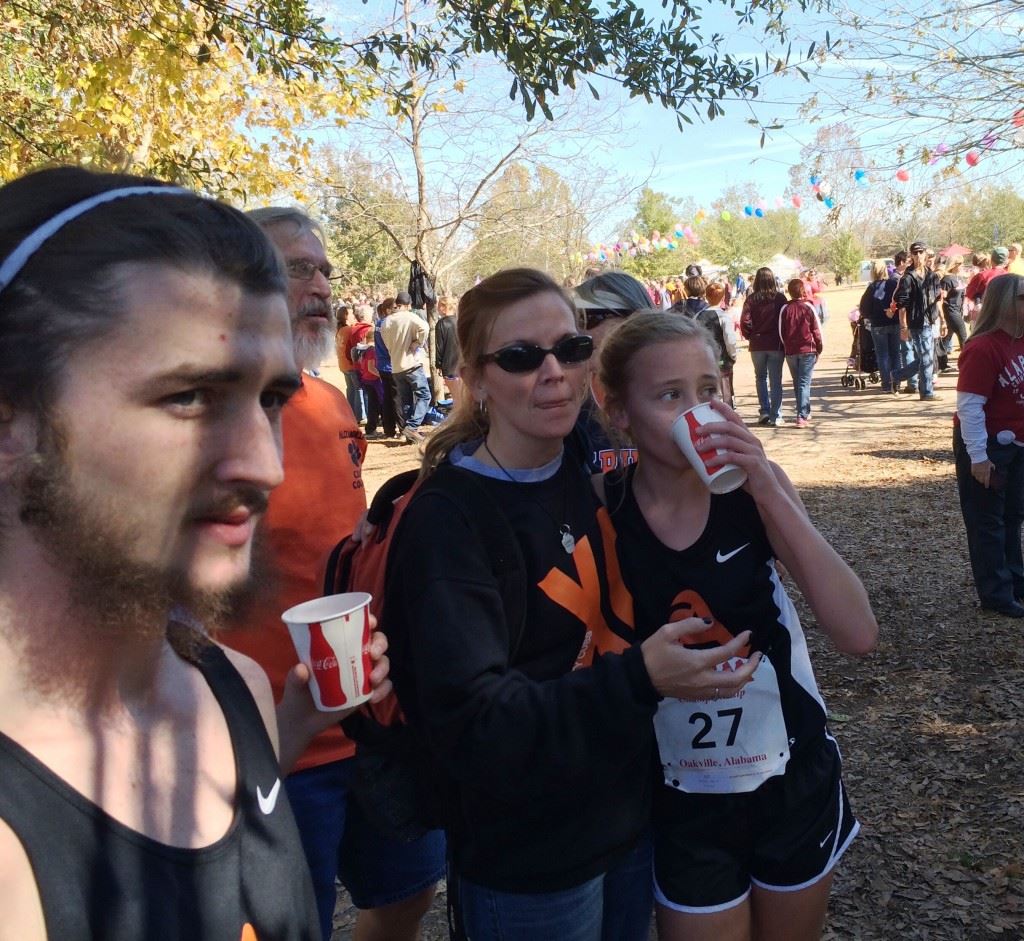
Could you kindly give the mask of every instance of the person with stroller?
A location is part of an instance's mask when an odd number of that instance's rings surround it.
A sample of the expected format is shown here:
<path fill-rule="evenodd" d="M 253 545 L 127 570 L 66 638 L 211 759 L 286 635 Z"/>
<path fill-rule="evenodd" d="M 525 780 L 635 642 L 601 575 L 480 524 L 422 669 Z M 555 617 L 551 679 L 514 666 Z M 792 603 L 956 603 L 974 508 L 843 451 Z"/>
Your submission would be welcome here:
<path fill-rule="evenodd" d="M 740 333 L 748 342 L 755 373 L 755 383 L 759 407 L 758 425 L 776 426 L 781 424 L 781 409 L 783 394 L 782 371 L 785 356 L 779 332 L 779 314 L 787 299 L 778 289 L 775 275 L 770 268 L 762 267 L 755 274 L 752 287 L 743 304 L 740 321 Z"/>
<path fill-rule="evenodd" d="M 899 278 L 889 277 L 885 260 L 877 259 L 872 263 L 871 279 L 862 296 L 859 306 L 861 326 L 868 325 L 874 346 L 882 393 L 896 394 L 899 382 L 894 379 L 894 373 L 901 367 L 899 343 L 900 328 L 895 307 L 892 302 Z"/>
<path fill-rule="evenodd" d="M 1024 276 L 1005 274 L 992 279 L 986 286 L 982 306 L 971 335 L 960 354 L 953 442 L 958 490 L 975 586 L 982 608 L 1011 618 L 1024 618 L 1024 563 L 1021 546 L 1021 531 L 1024 518 L 1024 394 L 1024 374 L 1019 365 L 1024 359 Z"/>

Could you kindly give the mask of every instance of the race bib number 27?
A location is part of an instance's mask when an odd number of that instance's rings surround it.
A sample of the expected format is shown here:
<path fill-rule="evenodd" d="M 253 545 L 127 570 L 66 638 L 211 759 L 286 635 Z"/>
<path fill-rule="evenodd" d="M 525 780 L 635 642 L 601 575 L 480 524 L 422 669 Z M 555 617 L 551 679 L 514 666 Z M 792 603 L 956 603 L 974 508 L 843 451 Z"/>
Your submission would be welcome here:
<path fill-rule="evenodd" d="M 733 697 L 710 700 L 690 700 L 666 699 L 660 704 L 654 721 L 665 783 L 678 790 L 694 793 L 740 793 L 752 791 L 770 777 L 783 773 L 789 757 L 789 742 L 781 707 L 777 674 L 769 659 L 764 657 L 749 683 Z M 735 657 L 730 666 L 734 669 L 747 661 Z"/>

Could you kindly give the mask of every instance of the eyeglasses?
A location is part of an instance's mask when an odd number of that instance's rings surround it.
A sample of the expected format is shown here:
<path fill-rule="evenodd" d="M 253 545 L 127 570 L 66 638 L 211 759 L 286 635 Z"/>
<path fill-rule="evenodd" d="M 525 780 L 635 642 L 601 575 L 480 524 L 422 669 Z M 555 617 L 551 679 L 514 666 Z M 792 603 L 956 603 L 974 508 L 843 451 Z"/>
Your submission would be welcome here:
<path fill-rule="evenodd" d="M 585 318 L 585 325 L 588 330 L 595 327 L 606 320 L 614 318 L 619 319 L 627 317 L 634 312 L 633 309 L 620 308 L 616 309 L 606 308 L 591 308 L 583 310 Z"/>
<path fill-rule="evenodd" d="M 583 363 L 590 359 L 594 351 L 593 339 L 588 335 L 580 334 L 563 338 L 548 349 L 535 344 L 515 343 L 488 354 L 482 355 L 478 361 L 482 364 L 492 362 L 506 372 L 517 374 L 529 373 L 538 370 L 549 353 L 553 354 L 558 362 L 564 365 L 574 365 Z"/>
<path fill-rule="evenodd" d="M 302 281 L 311 281 L 317 272 L 321 273 L 326 280 L 331 281 L 341 280 L 342 276 L 332 276 L 333 269 L 329 264 L 317 265 L 307 260 L 300 259 L 286 262 L 286 270 L 290 278 Z"/>

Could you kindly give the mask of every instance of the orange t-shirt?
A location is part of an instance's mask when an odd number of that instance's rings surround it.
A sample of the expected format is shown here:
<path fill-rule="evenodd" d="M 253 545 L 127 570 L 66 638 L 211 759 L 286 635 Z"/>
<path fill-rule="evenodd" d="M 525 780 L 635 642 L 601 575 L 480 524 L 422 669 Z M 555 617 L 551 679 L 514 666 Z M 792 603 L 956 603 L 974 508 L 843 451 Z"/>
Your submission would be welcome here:
<path fill-rule="evenodd" d="M 280 615 L 291 606 L 321 596 L 323 575 L 328 554 L 339 541 L 350 533 L 367 506 L 361 465 L 367 446 L 344 395 L 329 383 L 303 374 L 302 386 L 282 412 L 285 481 L 271 493 L 268 510 L 261 524 L 261 534 L 278 586 L 271 602 L 217 639 L 259 662 L 270 679 L 276 701 L 280 699 L 288 670 L 298 661 L 294 647 Z M 336 726 L 315 738 L 294 769 L 301 770 L 352 756 L 354 746 Z"/>
<path fill-rule="evenodd" d="M 349 337 L 352 331 L 352 325 L 348 325 L 340 328 L 336 335 L 335 341 L 336 345 L 336 351 L 339 369 L 343 372 L 350 371 L 356 368 L 349 355 Z"/>

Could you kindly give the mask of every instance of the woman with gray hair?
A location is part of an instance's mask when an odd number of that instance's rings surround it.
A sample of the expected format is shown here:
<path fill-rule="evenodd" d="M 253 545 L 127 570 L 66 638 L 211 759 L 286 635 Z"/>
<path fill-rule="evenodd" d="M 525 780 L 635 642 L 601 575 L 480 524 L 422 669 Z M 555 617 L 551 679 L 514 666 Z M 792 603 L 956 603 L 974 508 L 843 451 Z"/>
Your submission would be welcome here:
<path fill-rule="evenodd" d="M 583 315 L 585 331 L 593 337 L 595 349 L 599 350 L 606 337 L 626 318 L 637 311 L 650 309 L 652 305 L 650 297 L 642 284 L 625 272 L 609 271 L 586 280 L 575 289 L 573 297 L 576 307 Z M 599 402 L 595 401 L 594 395 L 601 399 L 601 390 L 591 385 L 592 393 L 584 401 L 576 424 L 575 433 L 581 440 L 590 473 L 604 473 L 635 462 L 635 451 L 631 448 L 623 448 L 612 441 L 598 413 Z"/>
<path fill-rule="evenodd" d="M 1008 274 L 995 277 L 988 285 L 974 330 L 960 355 L 953 443 L 958 487 L 974 580 L 982 608 L 1008 617 L 1024 618 L 1024 563 L 1021 546 L 1021 532 L 1024 515 L 1024 377 L 1019 365 L 1024 359 L 1024 277 Z"/>

